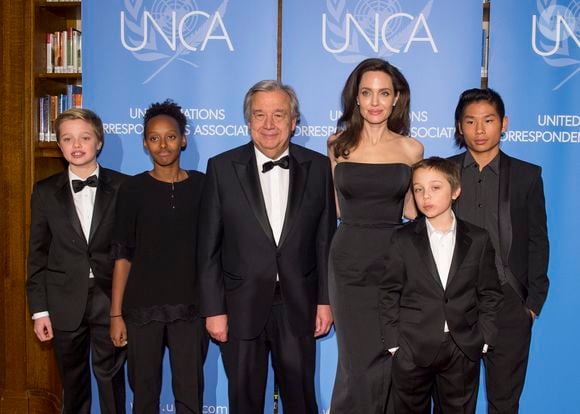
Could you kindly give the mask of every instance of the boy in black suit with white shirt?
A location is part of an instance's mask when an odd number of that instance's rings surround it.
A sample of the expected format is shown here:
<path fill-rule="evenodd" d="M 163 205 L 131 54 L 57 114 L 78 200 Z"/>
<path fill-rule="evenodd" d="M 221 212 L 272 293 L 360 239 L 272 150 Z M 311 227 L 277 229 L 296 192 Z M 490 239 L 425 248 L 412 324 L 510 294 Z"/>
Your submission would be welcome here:
<path fill-rule="evenodd" d="M 68 170 L 38 182 L 34 187 L 31 200 L 31 218 L 27 289 L 29 306 L 34 322 L 34 331 L 40 341 L 52 341 L 63 386 L 63 413 L 91 413 L 91 384 L 89 362 L 92 356 L 92 365 L 99 389 L 101 413 L 125 413 L 124 369 L 125 351 L 114 348 L 109 336 L 109 317 L 111 282 L 113 262 L 110 256 L 110 249 L 117 192 L 124 175 L 99 166 L 96 159 L 103 145 L 104 135 L 101 119 L 91 110 L 75 108 L 61 113 L 55 122 L 58 145 L 69 165 Z"/>
<path fill-rule="evenodd" d="M 381 313 L 386 348 L 394 357 L 392 373 L 395 409 L 397 413 L 430 413 L 431 395 L 435 395 L 437 404 L 443 413 L 475 413 L 481 356 L 494 345 L 497 331 L 495 318 L 502 302 L 502 294 L 494 262 L 494 252 L 487 231 L 456 218 L 451 207 L 461 192 L 458 170 L 452 162 L 433 156 L 413 166 L 412 189 L 417 207 L 425 217 L 402 228 L 393 235 L 392 245 L 387 251 L 386 265 L 381 294 Z"/>

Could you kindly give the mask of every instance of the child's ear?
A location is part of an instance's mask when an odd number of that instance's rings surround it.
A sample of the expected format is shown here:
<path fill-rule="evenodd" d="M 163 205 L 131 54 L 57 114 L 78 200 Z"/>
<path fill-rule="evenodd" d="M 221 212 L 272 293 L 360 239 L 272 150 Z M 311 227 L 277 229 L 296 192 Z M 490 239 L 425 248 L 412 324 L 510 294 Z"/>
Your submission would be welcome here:
<path fill-rule="evenodd" d="M 454 201 L 458 200 L 457 199 L 460 195 L 461 191 L 461 187 L 458 187 L 452 194 L 452 200 Z"/>

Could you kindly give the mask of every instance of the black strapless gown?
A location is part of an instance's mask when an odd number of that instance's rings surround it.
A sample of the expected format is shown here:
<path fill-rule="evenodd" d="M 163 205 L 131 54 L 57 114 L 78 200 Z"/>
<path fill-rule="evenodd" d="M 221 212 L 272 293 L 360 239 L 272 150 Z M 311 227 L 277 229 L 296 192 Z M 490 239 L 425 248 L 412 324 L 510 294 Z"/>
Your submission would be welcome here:
<path fill-rule="evenodd" d="M 341 223 L 332 242 L 329 261 L 329 294 L 334 317 L 338 348 L 338 364 L 330 410 L 334 414 L 385 414 L 391 379 L 391 361 L 383 342 L 379 317 L 379 283 L 384 267 L 384 257 L 392 234 L 401 224 L 404 199 L 410 183 L 411 168 L 404 164 L 371 164 L 344 162 L 336 164 L 334 176 L 341 216 Z"/>

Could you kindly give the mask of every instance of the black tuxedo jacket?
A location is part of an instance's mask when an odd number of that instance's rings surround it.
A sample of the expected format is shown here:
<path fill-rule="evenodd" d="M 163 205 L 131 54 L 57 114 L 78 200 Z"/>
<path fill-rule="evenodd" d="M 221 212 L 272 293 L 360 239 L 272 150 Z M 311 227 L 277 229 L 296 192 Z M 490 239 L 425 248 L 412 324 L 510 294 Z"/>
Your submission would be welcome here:
<path fill-rule="evenodd" d="M 110 248 L 115 217 L 115 206 L 118 188 L 125 175 L 100 167 L 90 234 L 87 242 L 77 215 L 69 182 L 68 170 L 36 183 L 31 198 L 31 217 L 27 288 L 30 313 L 49 311 L 52 325 L 58 330 L 73 331 L 80 325 L 87 302 L 89 275 L 89 269 L 92 269 L 96 282 L 110 297 L 112 272 L 114 263 L 110 255 Z"/>
<path fill-rule="evenodd" d="M 497 335 L 496 316 L 501 306 L 503 297 L 495 265 L 494 252 L 488 233 L 480 228 L 457 219 L 456 241 L 446 287 L 443 288 L 431 250 L 425 220 L 421 219 L 407 225 L 395 232 L 386 257 L 386 267 L 381 288 L 381 315 L 383 322 L 385 346 L 389 349 L 397 346 L 406 347 L 413 356 L 415 363 L 420 366 L 429 366 L 436 357 L 444 338 L 444 322 L 447 321 L 450 333 L 458 346 L 470 360 L 476 361 L 481 358 L 484 342 L 493 347 Z"/>
<path fill-rule="evenodd" d="M 329 246 L 336 224 L 336 216 L 329 160 L 320 154 L 293 144 L 289 147 L 289 197 L 280 241 L 277 247 L 268 219 L 259 179 L 253 143 L 251 142 L 208 160 L 206 183 L 201 203 L 198 239 L 198 269 L 201 297 L 202 316 L 228 315 L 228 331 L 230 336 L 240 339 L 256 338 L 265 327 L 273 301 L 277 273 L 279 278 L 282 297 L 291 329 L 297 335 L 313 334 L 317 304 L 328 304 L 327 265 Z"/>
<path fill-rule="evenodd" d="M 544 193 L 540 167 L 511 157 L 500 151 L 499 204 L 498 212 L 499 220 L 499 235 L 500 253 L 506 273 L 510 272 L 513 277 L 508 276 L 508 280 L 516 292 L 521 296 L 527 307 L 539 315 L 548 293 L 549 282 L 547 274 L 549 250 Z M 449 158 L 462 168 L 465 153 Z"/>

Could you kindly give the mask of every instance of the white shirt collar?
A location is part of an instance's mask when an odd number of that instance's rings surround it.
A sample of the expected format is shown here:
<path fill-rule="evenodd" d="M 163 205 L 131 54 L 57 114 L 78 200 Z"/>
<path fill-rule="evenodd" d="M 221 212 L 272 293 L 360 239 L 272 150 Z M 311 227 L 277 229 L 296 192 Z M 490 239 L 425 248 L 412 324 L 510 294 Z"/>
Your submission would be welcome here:
<path fill-rule="evenodd" d="M 455 233 L 456 231 L 456 223 L 457 223 L 455 215 L 452 210 L 451 212 L 452 216 L 452 223 L 450 228 L 446 231 L 442 231 L 435 229 L 431 223 L 430 222 L 428 218 L 425 219 L 426 221 L 427 230 L 429 238 L 436 234 L 437 235 L 444 236 L 451 233 Z"/>

